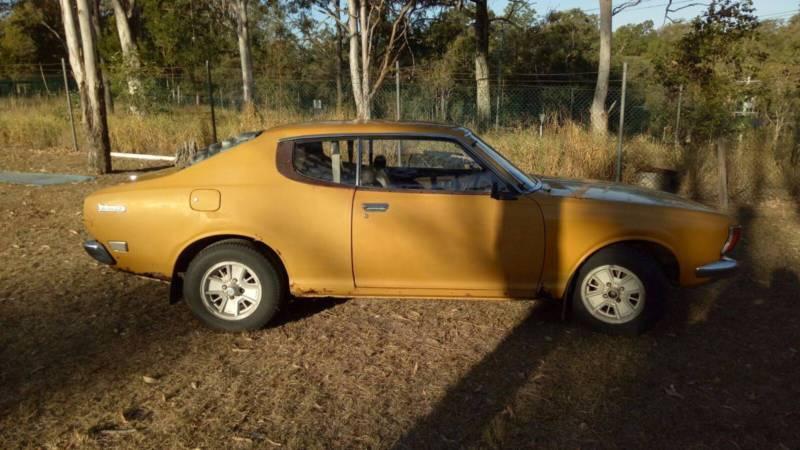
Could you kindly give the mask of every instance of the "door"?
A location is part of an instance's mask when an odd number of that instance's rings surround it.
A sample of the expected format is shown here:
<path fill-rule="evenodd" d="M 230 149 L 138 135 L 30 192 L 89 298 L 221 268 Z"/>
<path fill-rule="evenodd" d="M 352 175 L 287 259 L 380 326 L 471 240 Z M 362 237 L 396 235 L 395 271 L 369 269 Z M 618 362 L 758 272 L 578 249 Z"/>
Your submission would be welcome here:
<path fill-rule="evenodd" d="M 317 137 L 280 143 L 278 151 L 277 166 L 280 173 L 293 182 L 273 184 L 262 193 L 273 201 L 257 202 L 264 216 L 265 232 L 281 236 L 274 244 L 292 277 L 291 290 L 295 295 L 347 295 L 353 290 L 351 232 L 352 228 L 351 211 L 356 181 L 355 139 L 335 137 Z"/>
<path fill-rule="evenodd" d="M 538 205 L 531 199 L 502 200 L 491 197 L 492 185 L 500 180 L 489 170 L 484 168 L 457 142 L 448 140 L 395 138 L 364 139 L 359 187 L 354 195 L 352 239 L 355 284 L 357 288 L 438 289 L 465 292 L 479 296 L 512 296 L 533 294 L 538 288 L 544 249 L 544 234 L 542 216 Z"/>

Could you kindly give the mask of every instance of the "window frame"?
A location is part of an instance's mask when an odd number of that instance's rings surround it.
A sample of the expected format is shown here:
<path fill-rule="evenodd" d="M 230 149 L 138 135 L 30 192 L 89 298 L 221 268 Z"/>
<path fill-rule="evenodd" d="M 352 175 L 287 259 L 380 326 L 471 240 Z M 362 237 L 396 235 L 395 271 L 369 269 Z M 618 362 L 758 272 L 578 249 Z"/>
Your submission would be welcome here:
<path fill-rule="evenodd" d="M 359 136 L 349 135 L 326 135 L 324 136 L 306 136 L 295 138 L 283 139 L 278 142 L 276 164 L 279 173 L 290 179 L 307 184 L 341 188 L 355 189 L 358 185 L 360 174 L 360 163 L 356 163 L 356 182 L 352 184 L 341 182 L 338 183 L 309 176 L 298 171 L 294 164 L 294 153 L 297 145 L 309 142 L 337 141 L 350 140 L 354 140 L 354 150 L 358 158 L 361 154 L 360 147 L 361 145 Z"/>
<path fill-rule="evenodd" d="M 386 140 L 411 141 L 429 141 L 448 142 L 456 145 L 482 169 L 491 173 L 497 181 L 502 182 L 502 179 L 479 157 L 458 139 L 448 136 L 419 134 L 375 133 L 362 136 L 362 147 L 363 141 Z M 463 191 L 436 189 L 421 188 L 417 189 L 411 188 L 388 188 L 376 186 L 362 186 L 360 176 L 357 180 L 359 189 L 375 191 L 394 192 L 424 193 L 443 194 L 478 195 L 490 195 L 492 191 Z M 362 154 L 359 152 L 358 174 L 360 175 L 362 162 L 361 158 Z"/>
<path fill-rule="evenodd" d="M 421 189 L 389 188 L 361 185 L 361 176 L 362 158 L 366 141 L 374 139 L 424 140 L 431 140 L 451 142 L 457 145 L 483 169 L 489 171 L 497 180 L 501 189 L 505 189 L 514 194 L 523 194 L 522 190 L 518 188 L 516 178 L 505 172 L 499 164 L 486 155 L 482 155 L 479 149 L 475 149 L 469 141 L 471 133 L 467 133 L 463 138 L 447 134 L 402 132 L 376 133 L 336 133 L 283 138 L 278 141 L 277 158 L 277 167 L 279 172 L 288 178 L 300 182 L 331 187 L 361 189 L 373 191 L 437 194 L 472 195 L 491 195 L 491 192 L 481 191 L 460 191 Z M 323 141 L 328 140 L 354 140 L 357 161 L 356 168 L 356 184 L 335 183 L 330 181 L 313 178 L 298 172 L 295 168 L 293 162 L 293 155 L 296 144 Z"/>

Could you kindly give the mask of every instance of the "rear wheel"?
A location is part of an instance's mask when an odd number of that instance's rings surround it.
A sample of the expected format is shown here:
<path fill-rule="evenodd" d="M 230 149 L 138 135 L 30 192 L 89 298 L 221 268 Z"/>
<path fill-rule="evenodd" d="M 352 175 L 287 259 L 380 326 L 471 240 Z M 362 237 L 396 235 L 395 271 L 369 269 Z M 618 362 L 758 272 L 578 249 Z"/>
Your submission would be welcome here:
<path fill-rule="evenodd" d="M 271 261 L 246 241 L 230 241 L 212 245 L 203 250 L 193 259 L 188 268 L 184 280 L 184 296 L 192 312 L 210 327 L 225 331 L 241 331 L 261 328 L 273 318 L 283 303 L 286 297 L 280 270 Z"/>
<path fill-rule="evenodd" d="M 572 308 L 577 318 L 597 330 L 611 334 L 635 335 L 644 332 L 662 315 L 664 294 L 667 284 L 661 269 L 655 260 L 646 254 L 636 249 L 623 246 L 616 246 L 602 250 L 588 259 L 577 274 L 576 283 L 571 295 Z"/>

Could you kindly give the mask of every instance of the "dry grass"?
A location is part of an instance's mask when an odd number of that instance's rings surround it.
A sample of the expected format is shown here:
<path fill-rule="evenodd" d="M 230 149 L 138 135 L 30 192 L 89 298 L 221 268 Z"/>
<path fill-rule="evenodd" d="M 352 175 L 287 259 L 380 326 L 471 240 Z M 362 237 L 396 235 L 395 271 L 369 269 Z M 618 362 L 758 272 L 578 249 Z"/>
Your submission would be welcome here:
<path fill-rule="evenodd" d="M 486 131 L 484 137 L 526 171 L 537 174 L 608 180 L 614 178 L 617 141 L 615 135 L 595 137 L 580 124 L 553 120 L 545 126 L 541 138 L 537 127 L 518 127 Z M 173 154 L 182 143 L 192 140 L 204 145 L 211 141 L 210 116 L 207 107 L 187 106 L 137 117 L 129 114 L 121 106 L 109 118 L 112 146 L 115 151 L 142 153 Z M 689 148 L 676 148 L 645 135 L 626 137 L 624 145 L 624 182 L 635 182 L 637 172 L 648 167 L 669 168 L 680 172 L 680 194 L 700 199 L 716 200 L 718 189 L 718 162 L 713 146 L 696 146 Z M 729 143 L 728 156 L 729 187 L 732 198 L 748 200 L 755 198 L 766 190 L 784 187 L 787 183 L 800 186 L 798 170 L 788 163 L 788 150 L 794 143 L 782 142 L 776 147 L 761 133 L 750 133 Z M 0 146 L 28 149 L 71 148 L 71 137 L 65 105 L 60 98 L 41 98 L 21 99 L 0 99 Z M 295 111 L 250 111 L 242 113 L 220 107 L 217 111 L 217 132 L 220 139 L 246 131 L 265 128 L 284 123 L 308 121 L 313 118 Z M 78 122 L 79 143 L 83 143 L 82 128 Z"/>
<path fill-rule="evenodd" d="M 203 145 L 211 142 L 210 112 L 207 107 L 185 106 L 162 112 L 154 112 L 140 117 L 129 114 L 120 106 L 116 113 L 109 115 L 109 126 L 113 151 L 141 153 L 173 154 L 182 142 L 193 140 Z M 0 99 L 0 144 L 20 148 L 38 149 L 56 147 L 72 147 L 72 142 L 68 116 L 63 99 Z M 223 138 L 245 131 L 261 129 L 283 123 L 302 121 L 303 117 L 295 113 L 274 111 L 258 113 L 241 113 L 220 107 L 216 112 L 218 137 Z M 84 142 L 79 109 L 75 107 L 76 128 L 80 145 Z"/>
<path fill-rule="evenodd" d="M 520 128 L 497 130 L 485 133 L 485 138 L 527 172 L 576 178 L 609 179 L 614 177 L 617 143 L 616 136 L 610 135 L 603 137 L 594 136 L 582 126 L 573 122 L 559 124 L 551 124 L 545 127 L 540 138 L 538 128 Z M 640 168 L 651 166 L 666 168 L 676 168 L 680 156 L 673 149 L 658 143 L 645 136 L 636 136 L 626 141 L 624 146 L 626 171 L 626 175 L 631 175 Z"/>

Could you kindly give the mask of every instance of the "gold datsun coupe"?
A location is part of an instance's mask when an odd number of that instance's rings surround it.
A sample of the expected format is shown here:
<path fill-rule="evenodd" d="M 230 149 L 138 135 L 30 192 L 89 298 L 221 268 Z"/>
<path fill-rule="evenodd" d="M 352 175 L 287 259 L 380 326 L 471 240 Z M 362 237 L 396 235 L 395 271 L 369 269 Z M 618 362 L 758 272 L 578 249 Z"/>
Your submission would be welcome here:
<path fill-rule="evenodd" d="M 468 129 L 438 124 L 369 121 L 365 122 L 327 122 L 278 127 L 211 145 L 185 169 L 104 189 L 86 197 L 84 208 L 85 227 L 94 238 L 83 245 L 95 259 L 124 271 L 171 281 L 171 301 L 184 298 L 195 315 L 212 327 L 230 331 L 256 329 L 270 321 L 289 297 L 349 297 L 527 299 L 543 296 L 562 299 L 578 318 L 601 330 L 629 334 L 641 332 L 661 314 L 668 283 L 690 287 L 734 271 L 738 263 L 727 256 L 739 239 L 739 229 L 728 216 L 671 194 L 608 183 L 528 176 Z"/>

